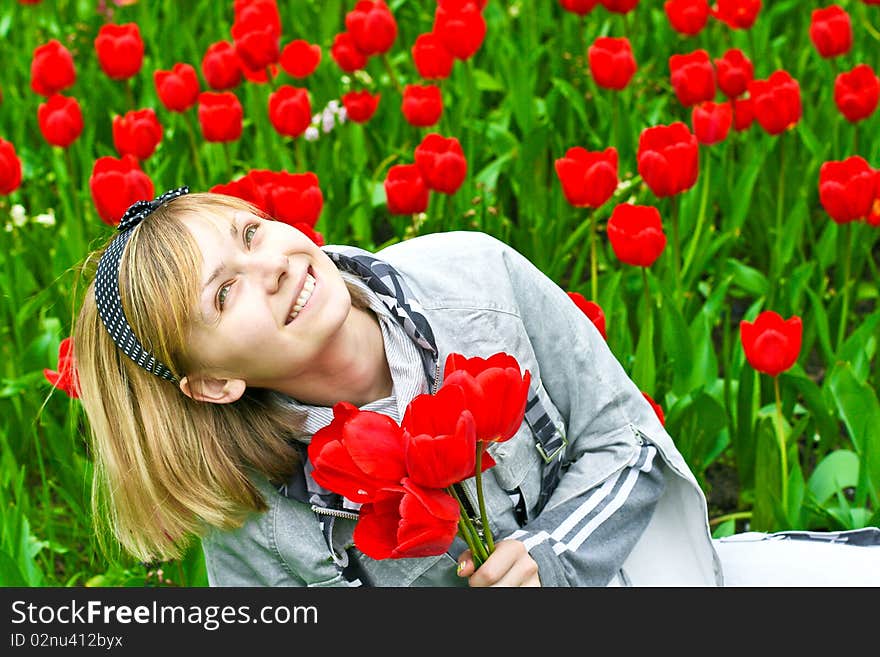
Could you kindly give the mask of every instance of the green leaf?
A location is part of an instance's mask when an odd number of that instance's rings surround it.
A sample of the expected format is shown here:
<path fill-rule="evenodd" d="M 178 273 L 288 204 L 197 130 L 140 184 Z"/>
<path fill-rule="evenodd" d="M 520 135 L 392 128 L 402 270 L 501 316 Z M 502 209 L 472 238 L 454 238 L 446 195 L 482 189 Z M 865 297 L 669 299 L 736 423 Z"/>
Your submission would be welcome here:
<path fill-rule="evenodd" d="M 805 291 L 811 303 L 814 315 L 812 324 L 816 329 L 822 351 L 825 361 L 829 363 L 835 360 L 830 334 L 829 320 L 822 301 L 812 289 L 806 287 Z"/>
<path fill-rule="evenodd" d="M 743 264 L 737 260 L 730 258 L 725 262 L 725 275 L 731 276 L 735 285 L 751 296 L 760 297 L 764 297 L 767 293 L 769 286 L 766 277 L 763 273 L 756 269 Z"/>
<path fill-rule="evenodd" d="M 870 372 L 871 363 L 877 348 L 877 328 L 880 323 L 880 309 L 877 309 L 866 318 L 861 321 L 858 328 L 846 339 L 841 347 L 837 356 L 839 360 L 849 362 L 857 379 L 865 382 Z"/>
<path fill-rule="evenodd" d="M 850 364 L 839 362 L 829 375 L 830 389 L 863 466 L 860 478 L 858 496 L 862 490 L 867 492 L 875 504 L 880 504 L 880 403 L 874 390 L 868 383 L 860 381 L 855 375 Z"/>
<path fill-rule="evenodd" d="M 820 446 L 830 446 L 840 433 L 838 423 L 833 414 L 833 410 L 828 408 L 825 397 L 817 384 L 799 369 L 792 369 L 779 375 L 780 388 L 794 387 L 800 395 L 802 403 L 814 418 L 820 438 Z"/>
<path fill-rule="evenodd" d="M 858 482 L 859 470 L 859 459 L 857 454 L 850 450 L 840 449 L 827 454 L 816 466 L 809 478 L 807 486 L 819 504 L 825 504 L 834 493 L 848 487 L 855 488 Z"/>
<path fill-rule="evenodd" d="M 641 389 L 651 395 L 654 394 L 656 371 L 656 367 L 653 342 L 653 317 L 651 312 L 643 316 L 644 320 L 641 324 L 641 331 L 638 341 L 632 378 Z"/>
<path fill-rule="evenodd" d="M 13 558 L 4 550 L 0 550 L 0 586 L 5 587 L 25 587 L 31 585 L 22 574 Z"/>
<path fill-rule="evenodd" d="M 723 442 L 729 440 L 724 430 L 727 426 L 727 416 L 723 406 L 712 396 L 702 389 L 693 396 L 689 395 L 679 399 L 668 412 L 666 422 L 668 432 L 676 437 L 676 445 L 689 465 L 698 473 L 702 473 L 718 453 L 719 441 Z"/>
<path fill-rule="evenodd" d="M 579 91 L 567 81 L 559 78 L 553 78 L 551 81 L 552 86 L 569 102 L 571 107 L 577 115 L 579 120 L 584 124 L 588 123 L 586 107 L 585 101 L 583 93 Z"/>
<path fill-rule="evenodd" d="M 779 518 L 782 514 L 781 501 L 781 464 L 773 417 L 768 415 L 761 418 L 758 425 L 755 470 L 755 500 L 752 518 L 751 528 L 756 531 L 774 531 L 780 526 Z"/>
<path fill-rule="evenodd" d="M 741 487 L 746 490 L 752 489 L 755 484 L 755 470 L 758 435 L 756 421 L 760 404 L 760 398 L 759 373 L 749 366 L 744 366 L 741 370 L 737 390 L 736 417 L 736 430 L 733 434 L 734 438 L 734 450 L 737 466 L 737 470 Z"/>

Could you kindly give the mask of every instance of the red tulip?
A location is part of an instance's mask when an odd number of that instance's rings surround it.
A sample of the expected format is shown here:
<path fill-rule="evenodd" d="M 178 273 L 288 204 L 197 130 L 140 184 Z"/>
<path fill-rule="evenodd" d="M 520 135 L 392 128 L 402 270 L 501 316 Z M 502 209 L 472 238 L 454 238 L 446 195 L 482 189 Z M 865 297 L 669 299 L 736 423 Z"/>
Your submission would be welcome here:
<path fill-rule="evenodd" d="M 194 67 L 185 63 L 175 63 L 171 71 L 159 70 L 154 72 L 153 78 L 158 97 L 167 110 L 174 112 L 184 112 L 196 104 L 200 90 L 200 84 Z"/>
<path fill-rule="evenodd" d="M 288 85 L 283 85 L 270 95 L 268 108 L 270 121 L 277 132 L 283 136 L 296 137 L 305 132 L 311 121 L 311 107 L 308 92 L 305 88 L 298 88 Z"/>
<path fill-rule="evenodd" d="M 366 90 L 349 92 L 343 95 L 341 99 L 346 111 L 346 117 L 350 120 L 357 123 L 364 123 L 370 120 L 374 114 L 378 106 L 381 94 L 372 94 Z"/>
<path fill-rule="evenodd" d="M 622 262 L 635 266 L 650 267 L 665 249 L 666 241 L 659 212 L 656 207 L 624 203 L 616 206 L 607 224 L 607 234 L 616 256 Z"/>
<path fill-rule="evenodd" d="M 411 214 L 423 212 L 427 209 L 429 198 L 429 189 L 426 184 L 417 165 L 412 164 L 408 165 L 393 165 L 388 171 L 384 184 L 386 195 L 388 212 L 392 214 Z"/>
<path fill-rule="evenodd" d="M 749 363 L 754 369 L 774 377 L 792 367 L 798 359 L 802 341 L 802 321 L 800 317 L 794 316 L 785 321 L 775 311 L 762 311 L 754 322 L 742 321 L 740 325 L 740 335 L 746 358 Z"/>
<path fill-rule="evenodd" d="M 110 24 L 101 25 L 94 43 L 100 66 L 106 75 L 112 79 L 119 80 L 130 78 L 139 72 L 142 65 L 144 53 L 144 43 L 141 37 L 138 25 L 134 23 L 127 23 L 122 25 Z"/>
<path fill-rule="evenodd" d="M 278 76 L 278 65 L 274 63 L 263 69 L 251 69 L 243 64 L 241 69 L 244 79 L 255 84 L 264 84 L 268 82 L 270 78 L 270 75 L 273 80 Z"/>
<path fill-rule="evenodd" d="M 762 0 L 717 0 L 717 4 L 712 10 L 712 15 L 734 29 L 747 29 L 751 28 L 757 18 L 762 6 Z"/>
<path fill-rule="evenodd" d="M 753 104 L 751 98 L 746 97 L 736 98 L 730 100 L 733 113 L 733 125 L 735 130 L 740 131 L 746 130 L 754 123 L 754 113 Z"/>
<path fill-rule="evenodd" d="M 408 479 L 403 479 L 402 485 L 384 488 L 378 492 L 374 501 L 365 504 L 361 507 L 359 519 L 355 526 L 353 537 L 355 546 L 366 555 L 374 559 L 426 557 L 445 554 L 457 534 L 460 510 L 458 502 L 450 495 L 442 490 L 421 487 Z"/>
<path fill-rule="evenodd" d="M 242 82 L 242 65 L 233 45 L 226 41 L 220 41 L 210 45 L 207 49 L 201 63 L 202 72 L 209 87 L 216 91 L 223 91 L 234 88 Z"/>
<path fill-rule="evenodd" d="M 713 100 L 716 94 L 715 77 L 715 72 L 707 51 L 700 49 L 687 54 L 675 54 L 670 56 L 669 63 L 671 82 L 679 102 L 685 107 L 689 107 L 704 101 Z"/>
<path fill-rule="evenodd" d="M 625 14 L 633 10 L 638 4 L 639 0 L 600 0 L 601 4 L 609 11 L 616 13 Z"/>
<path fill-rule="evenodd" d="M 787 72 L 783 70 L 777 70 L 766 80 L 752 80 L 748 86 L 749 94 L 753 101 L 753 107 L 756 120 L 766 132 L 772 135 L 777 135 L 790 128 L 794 127 L 801 117 L 802 113 L 800 90 L 798 82 Z"/>
<path fill-rule="evenodd" d="M 56 93 L 45 102 L 40 104 L 38 108 L 38 122 L 40 130 L 45 140 L 51 145 L 66 148 L 76 140 L 82 132 L 84 125 L 81 109 L 76 98 L 63 96 Z"/>
<path fill-rule="evenodd" d="M 455 59 L 435 33 L 429 32 L 418 35 L 411 50 L 415 66 L 420 76 L 426 79 L 445 79 L 450 75 Z"/>
<path fill-rule="evenodd" d="M 476 453 L 477 444 L 474 419 L 470 411 L 465 408 L 464 392 L 457 385 L 439 388 L 436 394 L 424 394 L 416 396 L 408 405 L 401 423 L 406 443 L 406 468 L 411 481 L 430 488 L 444 488 L 475 475 Z"/>
<path fill-rule="evenodd" d="M 485 37 L 486 29 L 486 24 L 479 5 L 469 0 L 449 0 L 439 3 L 435 11 L 434 21 L 432 30 L 450 53 L 457 59 L 466 60 L 473 56 L 481 46 Z"/>
<path fill-rule="evenodd" d="M 690 189 L 696 182 L 698 175 L 699 152 L 697 139 L 683 122 L 676 122 L 667 126 L 662 125 L 644 129 L 640 135 L 637 156 L 637 164 L 638 170 L 644 181 L 654 194 L 659 197 L 671 196 Z"/>
<path fill-rule="evenodd" d="M 346 72 L 353 72 L 362 69 L 366 66 L 368 60 L 368 56 L 358 50 L 350 34 L 346 32 L 336 34 L 331 49 L 331 55 L 334 60 L 341 69 Z"/>
<path fill-rule="evenodd" d="M 112 130 L 114 145 L 120 155 L 131 154 L 143 161 L 151 156 L 162 139 L 163 131 L 154 110 L 150 107 L 145 109 L 129 111 L 123 116 L 114 116 L 112 124 Z"/>
<path fill-rule="evenodd" d="M 729 98 L 735 98 L 741 96 L 747 90 L 748 84 L 754 77 L 753 72 L 754 68 L 752 63 L 741 50 L 733 48 L 726 51 L 722 57 L 714 60 L 717 76 L 718 85 L 722 92 Z"/>
<path fill-rule="evenodd" d="M 523 421 L 531 376 L 527 369 L 523 375 L 515 358 L 507 353 L 497 353 L 486 359 L 479 357 L 467 358 L 454 352 L 446 358 L 442 387 L 449 385 L 461 386 L 465 396 L 465 406 L 473 415 L 476 425 L 476 440 L 486 442 L 504 442 L 514 436 Z"/>
<path fill-rule="evenodd" d="M 398 29 L 396 21 L 391 11 L 383 1 L 359 0 L 353 9 L 346 14 L 345 19 L 346 29 L 351 36 L 358 50 L 368 56 L 385 53 L 391 48 L 397 36 Z"/>
<path fill-rule="evenodd" d="M 323 207 L 323 194 L 320 188 L 317 175 L 313 172 L 297 173 L 261 171 L 249 172 L 265 200 L 267 212 L 275 219 L 294 226 L 303 224 L 314 227 L 318 220 Z"/>
<path fill-rule="evenodd" d="M 567 11 L 578 15 L 583 16 L 591 12 L 600 0 L 558 0 L 562 8 Z"/>
<path fill-rule="evenodd" d="M 698 34 L 706 25 L 709 15 L 709 7 L 708 0 L 667 0 L 664 4 L 664 9 L 671 26 L 678 32 L 690 36 Z"/>
<path fill-rule="evenodd" d="M 598 208 L 610 199 L 618 186 L 618 156 L 616 148 L 610 146 L 603 151 L 592 152 L 578 146 L 567 149 L 565 156 L 555 160 L 555 169 L 566 199 L 572 206 Z"/>
<path fill-rule="evenodd" d="M 22 169 L 20 160 L 12 143 L 0 138 L 0 194 L 5 195 L 9 195 L 20 186 L 22 178 Z"/>
<path fill-rule="evenodd" d="M 79 398 L 79 384 L 74 356 L 72 339 L 67 337 L 61 341 L 59 346 L 58 359 L 58 369 L 54 370 L 44 367 L 43 372 L 45 377 L 53 387 L 62 390 L 71 398 Z"/>
<path fill-rule="evenodd" d="M 819 196 L 822 206 L 834 221 L 841 224 L 865 218 L 871 212 L 876 194 L 876 173 L 864 158 L 857 156 L 851 156 L 842 161 L 827 161 L 821 165 L 819 175 Z"/>
<path fill-rule="evenodd" d="M 31 89 L 38 94 L 47 97 L 51 96 L 73 85 L 76 80 L 76 73 L 73 58 L 69 50 L 55 38 L 34 50 L 31 66 Z"/>
<path fill-rule="evenodd" d="M 637 68 L 629 40 L 625 37 L 598 37 L 588 49 L 588 57 L 591 73 L 597 85 L 604 88 L 619 90 L 624 88 L 629 83 Z"/>
<path fill-rule="evenodd" d="M 240 24 L 257 26 L 264 25 L 268 27 L 276 34 L 281 35 L 281 20 L 276 0 L 234 0 L 233 6 L 234 16 L 234 20 Z"/>
<path fill-rule="evenodd" d="M 305 78 L 311 75 L 316 69 L 321 60 L 321 47 L 316 44 L 311 44 L 304 40 L 299 39 L 290 42 L 282 49 L 280 57 L 280 64 L 283 70 L 289 75 L 296 78 Z"/>
<path fill-rule="evenodd" d="M 566 293 L 573 300 L 576 305 L 590 320 L 605 340 L 607 341 L 606 324 L 605 314 L 599 304 L 593 301 L 588 300 L 580 293 L 570 291 Z"/>
<path fill-rule="evenodd" d="M 692 127 L 698 142 L 707 145 L 711 145 L 722 141 L 726 138 L 732 124 L 733 116 L 732 107 L 729 102 L 719 103 L 708 101 L 692 107 Z"/>
<path fill-rule="evenodd" d="M 279 12 L 274 0 L 239 0 L 235 5 L 235 16 L 231 30 L 235 50 L 244 66 L 252 71 L 262 71 L 272 64 L 277 63 L 280 55 L 280 44 L 281 26 Z"/>
<path fill-rule="evenodd" d="M 661 406 L 653 400 L 653 398 L 643 391 L 642 392 L 643 396 L 649 403 L 660 421 L 661 425 L 665 425 L 665 418 L 663 410 Z"/>
<path fill-rule="evenodd" d="M 362 411 L 348 402 L 340 402 L 333 406 L 334 417 L 330 424 L 319 430 L 314 434 L 308 447 L 308 457 L 313 467 L 312 476 L 318 484 L 342 495 L 352 501 L 362 503 L 371 501 L 382 487 L 397 485 L 407 475 L 405 463 L 405 444 L 402 430 L 393 419 L 381 413 L 370 411 Z"/>
<path fill-rule="evenodd" d="M 107 156 L 96 159 L 89 181 L 91 194 L 100 218 L 109 225 L 116 226 L 129 206 L 138 200 L 148 200 L 154 198 L 154 186 L 148 175 L 141 170 L 137 159 L 131 155 L 125 155 L 118 159 Z"/>
<path fill-rule="evenodd" d="M 447 138 L 435 133 L 430 133 L 424 137 L 420 144 L 415 148 L 414 157 L 416 163 L 428 188 L 431 190 L 446 194 L 452 194 L 456 192 L 463 182 L 467 172 L 467 163 L 459 141 L 454 137 Z"/>
<path fill-rule="evenodd" d="M 199 94 L 198 116 L 204 139 L 210 142 L 225 142 L 234 141 L 240 138 L 242 130 L 243 110 L 240 102 L 235 94 L 231 92 L 203 92 Z"/>
<path fill-rule="evenodd" d="M 260 178 L 260 173 L 264 173 L 269 183 L 274 183 L 274 174 L 269 171 L 261 172 L 251 171 L 247 174 L 231 182 L 214 185 L 208 190 L 212 193 L 228 195 L 247 201 L 272 217 L 270 204 L 266 197 L 266 191 L 257 183 Z"/>
<path fill-rule="evenodd" d="M 851 71 L 838 74 L 835 80 L 834 91 L 835 105 L 849 122 L 858 122 L 868 117 L 876 110 L 880 96 L 880 80 L 869 65 L 863 63 L 855 66 Z"/>
<path fill-rule="evenodd" d="M 232 28 L 233 43 L 237 54 L 244 67 L 253 71 L 260 71 L 278 62 L 280 55 L 280 48 L 279 37 L 269 26 L 253 27 L 234 24 Z"/>
<path fill-rule="evenodd" d="M 443 103 L 440 88 L 432 84 L 422 85 L 410 84 L 405 86 L 403 96 L 401 110 L 407 122 L 416 127 L 425 127 L 434 125 L 439 120 L 443 110 Z"/>
<path fill-rule="evenodd" d="M 853 36 L 851 21 L 849 14 L 839 5 L 831 5 L 826 7 L 812 10 L 809 32 L 810 38 L 819 54 L 824 58 L 836 57 L 849 52 L 852 46 Z"/>

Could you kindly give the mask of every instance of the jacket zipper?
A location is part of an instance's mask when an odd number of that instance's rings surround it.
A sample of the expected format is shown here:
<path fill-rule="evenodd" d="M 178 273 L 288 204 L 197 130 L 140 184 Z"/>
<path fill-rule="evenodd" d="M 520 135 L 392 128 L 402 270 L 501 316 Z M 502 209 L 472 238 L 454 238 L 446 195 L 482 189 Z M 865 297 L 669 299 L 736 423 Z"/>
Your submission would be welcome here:
<path fill-rule="evenodd" d="M 327 515 L 338 518 L 353 520 L 357 520 L 359 517 L 359 513 L 354 511 L 349 511 L 318 506 L 313 504 L 311 507 L 314 513 Z"/>
<path fill-rule="evenodd" d="M 431 394 L 435 394 L 439 388 L 440 382 L 440 372 L 439 353 L 438 355 L 438 359 L 435 365 L 434 380 L 433 379 Z"/>

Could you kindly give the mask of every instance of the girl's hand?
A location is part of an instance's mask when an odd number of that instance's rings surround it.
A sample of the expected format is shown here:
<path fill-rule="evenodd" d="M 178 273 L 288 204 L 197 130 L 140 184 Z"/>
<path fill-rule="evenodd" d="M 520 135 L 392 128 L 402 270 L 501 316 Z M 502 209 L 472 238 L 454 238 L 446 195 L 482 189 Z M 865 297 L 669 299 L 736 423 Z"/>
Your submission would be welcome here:
<path fill-rule="evenodd" d="M 470 587 L 541 587 L 537 564 L 531 557 L 522 542 L 509 539 L 498 542 L 495 546 L 495 550 L 475 573 L 473 559 L 470 550 L 465 551 L 459 556 L 458 576 L 463 577 L 468 577 Z"/>

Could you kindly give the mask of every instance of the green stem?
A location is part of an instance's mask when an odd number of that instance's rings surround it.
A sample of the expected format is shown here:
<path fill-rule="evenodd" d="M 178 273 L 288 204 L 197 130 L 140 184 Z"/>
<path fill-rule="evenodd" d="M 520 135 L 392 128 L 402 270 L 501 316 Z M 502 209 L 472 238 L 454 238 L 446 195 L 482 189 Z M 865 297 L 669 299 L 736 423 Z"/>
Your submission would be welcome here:
<path fill-rule="evenodd" d="M 135 103 L 132 86 L 132 78 L 126 78 L 124 85 L 125 93 L 129 110 L 135 110 Z"/>
<path fill-rule="evenodd" d="M 777 439 L 779 444 L 781 469 L 781 487 L 782 507 L 787 515 L 788 509 L 788 479 L 787 452 L 782 411 L 781 397 L 779 387 L 778 376 L 773 377 L 776 402 L 776 427 Z"/>
<path fill-rule="evenodd" d="M 591 269 L 591 288 L 592 300 L 597 303 L 598 295 L 598 276 L 597 253 L 597 227 L 598 219 L 596 210 L 590 210 L 590 247 Z"/>
<path fill-rule="evenodd" d="M 688 251 L 683 264 L 683 275 L 686 276 L 695 254 L 699 241 L 705 219 L 708 200 L 708 192 L 710 184 L 711 155 L 706 150 L 705 167 L 701 174 L 704 178 L 699 210 L 695 231 L 689 246 Z"/>
<path fill-rule="evenodd" d="M 736 512 L 723 515 L 709 520 L 710 527 L 718 525 L 728 520 L 749 519 L 753 516 L 751 511 L 742 511 L 740 512 Z"/>
<path fill-rule="evenodd" d="M 489 557 L 476 530 L 472 523 L 462 500 L 454 486 L 450 486 L 447 490 L 458 503 L 460 508 L 459 523 L 460 534 L 469 546 L 477 567 Z"/>
<path fill-rule="evenodd" d="M 772 279 L 771 283 L 769 305 L 772 306 L 775 295 L 775 292 L 781 265 L 779 261 L 779 255 L 781 251 L 784 202 L 785 182 L 785 142 L 783 133 L 779 138 L 779 178 L 776 203 L 776 222 L 773 245 L 771 244 Z"/>
<path fill-rule="evenodd" d="M 683 297 L 681 274 L 681 260 L 679 234 L 679 217 L 681 209 L 680 193 L 672 198 L 673 207 L 672 218 L 673 240 L 673 253 L 676 295 L 679 300 Z"/>
<path fill-rule="evenodd" d="M 193 161 L 196 171 L 201 191 L 207 191 L 207 180 L 204 173 L 204 169 L 198 152 L 198 148 L 193 125 L 188 112 L 181 112 L 186 127 L 192 153 Z"/>
<path fill-rule="evenodd" d="M 403 88 L 398 79 L 386 52 L 382 54 L 381 60 L 388 75 L 396 91 L 402 96 L 403 94 Z"/>
<path fill-rule="evenodd" d="M 232 181 L 233 175 L 233 171 L 232 160 L 230 151 L 229 142 L 223 141 L 222 146 L 226 162 L 227 174 L 227 182 Z"/>
<path fill-rule="evenodd" d="M 480 515 L 485 537 L 487 554 L 492 554 L 495 548 L 494 544 L 494 540 L 488 519 L 488 515 L 486 510 L 482 482 L 482 467 L 481 467 L 483 448 L 483 444 L 478 440 L 476 450 L 476 466 L 475 476 L 479 509 Z"/>
<path fill-rule="evenodd" d="M 846 223 L 841 226 L 843 233 L 843 238 L 845 243 L 844 266 L 844 273 L 842 285 L 842 305 L 839 323 L 837 341 L 837 350 L 839 351 L 844 339 L 849 308 L 851 259 L 853 229 L 850 223 Z"/>
<path fill-rule="evenodd" d="M 642 275 L 643 283 L 643 287 L 645 302 L 645 313 L 652 313 L 652 309 L 650 293 L 646 267 L 640 267 Z"/>

